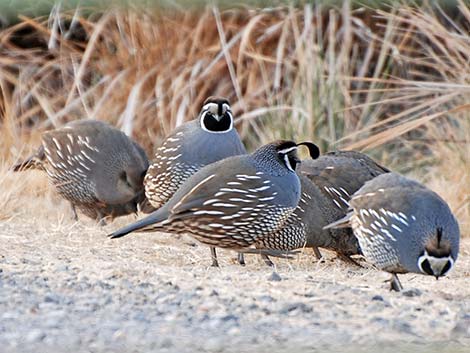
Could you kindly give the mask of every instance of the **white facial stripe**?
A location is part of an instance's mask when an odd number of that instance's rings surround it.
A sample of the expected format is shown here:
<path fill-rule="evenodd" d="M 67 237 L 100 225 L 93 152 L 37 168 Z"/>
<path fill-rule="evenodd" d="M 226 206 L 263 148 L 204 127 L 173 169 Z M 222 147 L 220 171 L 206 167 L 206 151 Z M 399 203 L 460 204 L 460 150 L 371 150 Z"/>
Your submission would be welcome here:
<path fill-rule="evenodd" d="M 218 107 L 219 106 L 215 103 L 208 103 L 202 107 L 202 111 L 204 112 L 205 111 L 213 110 L 217 111 Z"/>
<path fill-rule="evenodd" d="M 284 155 L 284 160 L 287 167 L 287 168 L 293 172 L 294 172 L 294 169 L 293 169 L 291 164 L 289 160 L 289 158 L 287 154 Z"/>
<path fill-rule="evenodd" d="M 224 111 L 231 111 L 231 108 L 229 104 L 225 103 L 224 102 L 222 106 Z"/>
<path fill-rule="evenodd" d="M 295 146 L 281 150 L 278 151 L 278 153 L 282 154 L 286 154 L 297 149 L 298 147 L 299 146 Z"/>
<path fill-rule="evenodd" d="M 207 128 L 204 124 L 204 119 L 206 114 L 210 112 L 209 109 L 204 110 L 204 107 L 200 118 L 200 125 L 203 130 L 212 133 L 226 133 L 232 130 L 233 128 L 234 121 L 231 113 L 229 113 L 230 118 L 230 125 L 228 129 L 223 131 L 212 131 L 208 129 Z M 218 106 L 214 103 L 209 103 L 204 106 L 205 107 L 211 105 L 215 105 L 216 107 Z M 215 116 L 217 116 L 218 117 L 216 113 Z"/>

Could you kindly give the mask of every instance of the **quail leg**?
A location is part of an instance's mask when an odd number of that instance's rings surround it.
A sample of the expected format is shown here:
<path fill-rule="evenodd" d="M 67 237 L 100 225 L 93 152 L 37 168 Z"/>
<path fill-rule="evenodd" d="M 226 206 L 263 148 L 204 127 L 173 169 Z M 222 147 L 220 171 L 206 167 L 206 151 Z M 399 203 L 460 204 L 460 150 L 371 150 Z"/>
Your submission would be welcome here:
<path fill-rule="evenodd" d="M 318 260 L 321 260 L 322 259 L 322 255 L 318 248 L 319 247 L 314 247 L 312 248 L 315 256 Z"/>
<path fill-rule="evenodd" d="M 274 267 L 274 263 L 270 260 L 268 256 L 264 254 L 261 254 L 261 256 L 267 266 L 272 267 Z"/>
<path fill-rule="evenodd" d="M 98 211 L 96 220 L 97 220 L 98 225 L 102 227 L 107 225 L 106 219 L 107 217 L 102 214 L 101 211 Z"/>
<path fill-rule="evenodd" d="M 104 217 L 100 219 L 99 218 L 98 225 L 102 227 L 107 225 L 107 223 L 105 219 L 105 217 Z"/>
<path fill-rule="evenodd" d="M 393 273 L 391 279 L 391 286 L 390 290 L 391 290 L 399 292 L 403 289 L 403 287 L 401 283 L 398 278 L 397 274 Z"/>
<path fill-rule="evenodd" d="M 237 257 L 239 265 L 244 266 L 245 266 L 244 254 L 242 253 L 238 253 Z"/>
<path fill-rule="evenodd" d="M 338 259 L 339 259 L 347 263 L 352 264 L 361 268 L 363 268 L 363 266 L 355 260 L 349 255 L 347 255 L 337 252 L 336 254 Z"/>
<path fill-rule="evenodd" d="M 214 267 L 219 267 L 218 260 L 217 261 L 217 256 L 215 247 L 210 247 L 212 262 L 211 266 Z"/>
<path fill-rule="evenodd" d="M 75 206 L 71 203 L 70 202 L 72 213 L 72 218 L 74 221 L 78 221 L 78 217 Z"/>

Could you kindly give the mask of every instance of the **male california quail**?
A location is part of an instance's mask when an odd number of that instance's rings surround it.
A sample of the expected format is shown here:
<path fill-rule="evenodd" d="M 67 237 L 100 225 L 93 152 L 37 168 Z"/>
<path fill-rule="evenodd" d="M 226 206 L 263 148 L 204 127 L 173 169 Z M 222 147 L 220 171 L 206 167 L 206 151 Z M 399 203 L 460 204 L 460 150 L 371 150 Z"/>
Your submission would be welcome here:
<path fill-rule="evenodd" d="M 458 223 L 445 201 L 436 194 L 417 182 L 395 173 L 388 173 L 379 176 L 369 181 L 353 195 L 350 201 L 351 212 L 345 217 L 327 226 L 326 228 L 345 226 L 351 225 L 366 259 L 380 269 L 392 274 L 391 289 L 398 291 L 403 288 L 396 274 L 410 272 L 431 275 L 437 278 L 446 274 L 451 270 L 458 256 L 460 233 Z"/>
<path fill-rule="evenodd" d="M 46 132 L 42 136 L 42 143 L 35 154 L 13 167 L 14 172 L 29 169 L 40 169 L 46 171 L 50 181 L 55 187 L 59 194 L 71 203 L 75 218 L 77 218 L 75 207 L 81 210 L 85 215 L 103 223 L 106 216 L 112 218 L 136 212 L 139 204 L 145 200 L 143 179 L 148 167 L 148 159 L 143 149 L 136 143 L 119 130 L 102 121 L 90 120 L 77 120 L 69 123 L 63 127 Z"/>
<path fill-rule="evenodd" d="M 188 234 L 207 245 L 243 251 L 280 227 L 294 210 L 300 198 L 300 183 L 294 168 L 298 162 L 296 151 L 299 145 L 307 145 L 312 158 L 317 158 L 319 153 L 317 146 L 308 142 L 297 144 L 291 141 L 276 141 L 260 148 L 250 155 L 233 156 L 204 167 L 190 177 L 163 207 L 141 220 L 110 234 L 110 238 L 118 238 L 134 231 L 147 231 L 158 230 Z"/>
<path fill-rule="evenodd" d="M 341 258 L 348 259 L 352 255 L 360 253 L 358 242 L 351 228 L 331 229 L 323 229 L 323 227 L 346 215 L 348 210 L 350 197 L 367 181 L 381 174 L 389 172 L 389 170 L 381 166 L 365 154 L 353 151 L 336 151 L 327 153 L 314 160 L 306 160 L 302 162 L 297 170 L 301 184 L 301 198 L 295 211 L 287 220 L 285 225 L 268 237 L 262 238 L 260 247 L 281 250 L 290 250 L 305 247 L 312 247 L 317 257 L 321 257 L 318 247 L 334 250 Z M 267 258 L 266 263 L 271 264 Z"/>
<path fill-rule="evenodd" d="M 186 179 L 203 167 L 222 159 L 235 155 L 246 154 L 246 150 L 235 128 L 230 105 L 227 99 L 219 97 L 208 97 L 204 103 L 198 118 L 180 126 L 173 131 L 156 151 L 154 159 L 149 168 L 144 180 L 146 196 L 153 207 L 159 209 L 172 197 Z M 211 248 L 213 265 L 218 267 L 215 248 Z"/>

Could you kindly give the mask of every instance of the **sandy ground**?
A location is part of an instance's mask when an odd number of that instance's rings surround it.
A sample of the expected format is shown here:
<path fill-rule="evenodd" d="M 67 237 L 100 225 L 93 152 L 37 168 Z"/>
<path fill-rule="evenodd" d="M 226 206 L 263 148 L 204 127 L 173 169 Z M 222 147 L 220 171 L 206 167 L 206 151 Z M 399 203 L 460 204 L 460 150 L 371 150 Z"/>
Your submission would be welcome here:
<path fill-rule="evenodd" d="M 470 345 L 470 238 L 464 239 L 456 267 L 449 276 L 438 281 L 431 277 L 411 274 L 400 276 L 406 291 L 399 293 L 390 292 L 385 281 L 389 276 L 370 267 L 359 268 L 338 260 L 330 253 L 323 262 L 316 262 L 308 249 L 293 260 L 276 260 L 275 272 L 254 255 L 247 256 L 247 264 L 244 268 L 235 263 L 235 252 L 219 251 L 221 268 L 210 268 L 209 249 L 192 243 L 189 239 L 155 233 L 134 235 L 117 240 L 107 240 L 106 233 L 132 220 L 129 216 L 101 229 L 90 221 L 71 222 L 65 206 L 59 213 L 49 210 L 23 211 L 11 218 L 0 221 L 0 352 L 269 352 L 301 352 L 332 351 L 353 352 L 380 351 L 441 352 L 468 352 Z"/>

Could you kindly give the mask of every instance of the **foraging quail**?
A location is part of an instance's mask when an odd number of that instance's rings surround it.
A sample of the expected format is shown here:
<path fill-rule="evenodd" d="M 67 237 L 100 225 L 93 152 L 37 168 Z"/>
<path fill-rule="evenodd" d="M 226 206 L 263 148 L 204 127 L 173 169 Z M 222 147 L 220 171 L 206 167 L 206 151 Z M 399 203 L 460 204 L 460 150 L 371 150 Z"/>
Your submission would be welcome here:
<path fill-rule="evenodd" d="M 204 167 L 190 177 L 164 206 L 147 217 L 109 235 L 112 238 L 118 238 L 134 231 L 147 231 L 158 230 L 188 234 L 206 245 L 243 251 L 281 226 L 297 206 L 300 196 L 300 183 L 294 168 L 298 162 L 296 151 L 299 145 L 307 145 L 312 158 L 317 158 L 319 154 L 318 147 L 311 143 L 307 142 L 297 144 L 291 141 L 276 141 L 260 148 L 250 155 L 233 156 Z"/>
<path fill-rule="evenodd" d="M 388 173 L 379 176 L 369 181 L 353 195 L 350 201 L 351 212 L 345 217 L 327 226 L 327 228 L 351 225 L 366 259 L 380 269 L 392 274 L 391 289 L 398 291 L 403 288 L 396 274 L 411 272 L 431 275 L 437 278 L 446 274 L 451 270 L 458 256 L 460 233 L 458 223 L 445 201 L 436 194 L 417 182 L 395 173 Z"/>
<path fill-rule="evenodd" d="M 77 218 L 75 207 L 87 216 L 101 222 L 107 217 L 112 218 L 136 212 L 139 204 L 145 199 L 143 179 L 148 167 L 148 159 L 143 149 L 136 143 L 119 130 L 102 121 L 92 120 L 81 120 L 71 122 L 60 128 L 46 132 L 42 136 L 42 143 L 35 154 L 13 167 L 14 172 L 29 169 L 40 169 L 46 171 L 50 180 L 60 195 L 71 203 L 75 218 Z"/>
<path fill-rule="evenodd" d="M 227 99 L 219 97 L 210 97 L 205 100 L 198 118 L 182 125 L 174 130 L 157 150 L 153 160 L 144 179 L 145 191 L 147 197 L 152 206 L 158 209 L 168 201 L 184 182 L 188 178 L 204 166 L 234 155 L 246 154 L 246 150 L 235 128 L 230 105 Z M 211 254 L 214 266 L 218 266 L 215 249 L 211 247 Z"/>
<path fill-rule="evenodd" d="M 349 256 L 360 253 L 358 242 L 351 228 L 331 229 L 323 229 L 323 227 L 340 218 L 345 216 L 348 210 L 350 197 L 355 192 L 367 181 L 381 174 L 389 172 L 389 170 L 379 165 L 365 154 L 353 151 L 336 151 L 327 153 L 314 160 L 306 160 L 301 163 L 297 171 L 300 179 L 302 192 L 299 203 L 295 211 L 288 219 L 285 225 L 270 236 L 263 238 L 259 246 L 263 248 L 268 248 L 282 250 L 290 250 L 305 247 L 313 247 L 317 258 L 321 257 L 318 247 L 334 250 L 341 258 L 348 260 Z M 272 264 L 265 258 L 266 263 Z"/>

